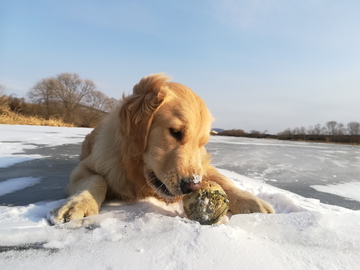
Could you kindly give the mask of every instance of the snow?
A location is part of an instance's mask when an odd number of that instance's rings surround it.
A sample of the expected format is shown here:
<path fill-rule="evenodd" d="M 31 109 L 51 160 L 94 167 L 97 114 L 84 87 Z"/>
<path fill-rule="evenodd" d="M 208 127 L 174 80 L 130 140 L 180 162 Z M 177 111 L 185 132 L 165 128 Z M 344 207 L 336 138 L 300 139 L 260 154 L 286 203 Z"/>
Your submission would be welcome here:
<path fill-rule="evenodd" d="M 99 215 L 77 220 L 58 226 L 50 226 L 46 220 L 47 212 L 60 204 L 65 200 L 41 202 L 17 207 L 0 206 L 0 252 L 0 269 L 81 269 L 251 269 L 357 269 L 360 263 L 360 234 L 358 228 L 360 220 L 360 212 L 336 206 L 324 204 L 315 199 L 306 198 L 272 186 L 260 181 L 246 177 L 230 170 L 218 169 L 240 188 L 253 193 L 273 205 L 276 214 L 228 215 L 223 225 L 204 226 L 186 218 L 181 204 L 167 204 L 151 198 L 132 204 L 109 202 L 103 206 Z M 57 145 L 80 142 L 82 137 L 88 133 L 90 129 L 34 127 L 11 127 L 0 125 L 0 141 L 7 147 L 13 143 L 12 136 L 25 149 L 29 143 L 52 145 Z M 25 179 L 21 180 L 10 179 L 0 183 L 1 192 L 16 188 L 24 188 Z M 29 176 L 28 183 L 36 184 L 38 180 Z M 57 139 L 47 136 L 51 130 Z M 19 148 L 15 152 L 26 156 Z M 351 188 L 359 190 L 358 185 Z M 9 150 L 7 155 L 12 156 Z"/>
<path fill-rule="evenodd" d="M 321 185 L 312 185 L 311 187 L 319 191 L 337 195 L 340 196 L 350 199 L 360 201 L 360 182 L 350 182 L 346 183 L 331 185 L 325 185 L 327 186 Z"/>
<path fill-rule="evenodd" d="M 16 164 L 16 163 L 20 163 L 26 161 L 33 160 L 35 158 L 33 154 L 32 156 L 34 158 L 24 157 L 0 157 L 0 168 L 3 168 L 10 167 Z M 41 158 L 41 156 L 36 156 L 37 158 Z"/>
<path fill-rule="evenodd" d="M 37 184 L 40 182 L 40 178 L 30 177 L 20 177 L 22 178 L 17 178 L 11 179 L 1 182 L 0 183 L 0 196 L 4 195 L 5 194 L 11 193 L 18 190 L 23 189 L 30 186 Z"/>
<path fill-rule="evenodd" d="M 38 158 L 43 158 L 43 156 L 35 154 L 31 155 L 26 155 L 19 153 L 25 150 L 31 149 L 35 149 L 37 147 L 34 145 L 30 145 L 23 143 L 16 142 L 12 141 L 13 142 L 6 142 L 8 143 L 0 142 L 0 168 L 4 168 L 9 167 L 17 163 L 18 163 L 31 160 Z M 4 133 L 2 133 L 2 138 L 1 136 L 0 140 L 4 140 L 2 139 Z M 11 138 L 11 134 L 7 135 Z M 1 130 L 1 132 L 7 132 L 5 131 Z M 0 128 L 2 127 L 0 124 Z"/>
<path fill-rule="evenodd" d="M 86 128 L 75 128 L 53 127 L 36 126 L 16 125 L 0 125 L 0 168 L 6 168 L 18 163 L 46 157 L 36 154 L 23 154 L 24 150 L 36 149 L 38 145 L 47 145 L 56 146 L 65 144 L 80 143 L 83 141 L 84 136 L 90 132 L 90 129 Z"/>
<path fill-rule="evenodd" d="M 86 135 L 91 132 L 92 129 L 86 128 L 79 128 L 57 127 L 42 126 L 12 125 L 0 125 L 0 131 L 1 135 L 0 140 L 2 142 L 23 142 L 26 144 L 42 144 L 55 146 L 64 144 L 69 143 L 81 143 Z"/>

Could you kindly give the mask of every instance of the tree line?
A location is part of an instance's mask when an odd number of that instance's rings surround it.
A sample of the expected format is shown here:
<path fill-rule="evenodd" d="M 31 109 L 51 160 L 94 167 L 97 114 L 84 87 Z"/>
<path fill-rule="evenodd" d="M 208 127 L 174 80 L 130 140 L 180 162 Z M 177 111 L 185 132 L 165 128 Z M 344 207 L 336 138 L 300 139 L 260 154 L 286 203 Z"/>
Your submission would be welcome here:
<path fill-rule="evenodd" d="M 319 124 L 310 127 L 306 129 L 304 126 L 291 129 L 289 128 L 277 134 L 277 139 L 286 140 L 301 140 L 321 142 L 343 143 L 356 144 L 360 144 L 360 123 L 356 121 L 349 122 L 346 126 L 342 123 L 338 123 L 337 121 L 328 121 L 323 127 Z"/>
<path fill-rule="evenodd" d="M 253 130 L 255 129 L 248 131 L 250 132 L 246 132 L 242 129 L 234 129 L 230 130 L 224 130 L 216 133 L 216 135 L 229 136 L 241 137 L 258 138 L 266 138 L 273 137 L 276 135 L 273 135 L 267 134 L 267 130 L 263 131 Z"/>
<path fill-rule="evenodd" d="M 314 126 L 309 126 L 308 130 L 304 126 L 300 127 L 297 127 L 293 129 L 288 128 L 283 131 L 278 133 L 279 136 L 296 135 L 352 135 L 360 135 L 360 123 L 356 121 L 349 122 L 346 126 L 342 123 L 338 123 L 337 121 L 328 121 L 323 127 L 322 125 L 318 124 Z"/>
<path fill-rule="evenodd" d="M 321 124 L 317 124 L 314 126 L 310 126 L 307 128 L 303 126 L 301 127 L 297 127 L 292 129 L 288 128 L 281 132 L 276 135 L 267 134 L 267 131 L 262 132 L 255 130 L 251 130 L 250 132 L 246 132 L 241 129 L 225 130 L 217 133 L 217 135 L 230 136 L 242 137 L 257 138 L 264 138 L 284 140 L 298 140 L 303 141 L 324 142 L 341 143 L 356 144 L 360 144 L 360 123 L 356 121 L 349 122 L 347 125 L 345 125 L 336 121 L 329 121 L 323 127 Z"/>
<path fill-rule="evenodd" d="M 15 95 L 5 96 L 4 89 L 0 90 L 4 93 L 0 93 L 0 105 L 3 109 L 5 103 L 10 111 L 20 114 L 39 117 L 47 119 L 60 119 L 66 123 L 70 123 L 75 126 L 94 127 L 101 119 L 104 115 L 117 105 L 119 101 L 117 99 L 109 97 L 97 89 L 95 83 L 89 79 L 83 79 L 76 73 L 62 73 L 55 76 L 42 79 L 35 84 L 26 94 L 26 98 L 19 98 Z"/>

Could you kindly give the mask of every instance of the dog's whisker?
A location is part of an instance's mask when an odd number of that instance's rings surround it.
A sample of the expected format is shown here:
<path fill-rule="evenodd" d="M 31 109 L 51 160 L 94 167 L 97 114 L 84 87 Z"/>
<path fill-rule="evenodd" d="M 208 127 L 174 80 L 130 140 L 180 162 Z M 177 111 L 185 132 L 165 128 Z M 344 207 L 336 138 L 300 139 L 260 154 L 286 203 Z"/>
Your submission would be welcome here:
<path fill-rule="evenodd" d="M 145 183 L 138 192 L 137 195 L 138 196 L 139 196 L 141 192 L 148 184 L 149 183 Z"/>
<path fill-rule="evenodd" d="M 148 182 L 150 182 L 156 179 L 157 177 L 156 176 L 148 180 L 145 180 L 146 182 L 141 188 L 138 192 L 137 194 L 140 195 L 141 191 L 148 185 Z"/>

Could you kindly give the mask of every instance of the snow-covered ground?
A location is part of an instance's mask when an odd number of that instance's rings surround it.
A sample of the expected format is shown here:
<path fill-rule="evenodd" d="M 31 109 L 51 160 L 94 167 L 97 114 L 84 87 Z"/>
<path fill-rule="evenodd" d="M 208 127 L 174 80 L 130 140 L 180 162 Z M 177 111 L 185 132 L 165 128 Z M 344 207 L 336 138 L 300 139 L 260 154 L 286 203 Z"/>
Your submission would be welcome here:
<path fill-rule="evenodd" d="M 250 191 L 273 205 L 276 213 L 272 215 L 258 214 L 228 216 L 223 225 L 203 226 L 184 217 L 184 213 L 180 204 L 167 205 L 154 199 L 150 199 L 132 204 L 125 204 L 117 202 L 107 203 L 102 209 L 100 215 L 74 221 L 59 227 L 50 226 L 46 220 L 47 212 L 64 201 L 40 201 L 34 204 L 19 206 L 0 206 L 0 269 L 144 269 L 327 269 L 358 269 L 360 262 L 360 234 L 359 230 L 360 212 L 336 206 L 324 204 L 315 199 L 306 198 L 273 186 L 261 181 L 247 177 L 216 164 L 222 173 L 234 181 L 239 188 Z M 10 168 L 12 164 L 26 160 L 44 158 L 44 156 L 33 154 L 25 154 L 27 148 L 35 149 L 40 145 L 55 146 L 80 143 L 84 135 L 88 133 L 90 129 L 0 125 L 0 166 Z M 16 195 L 17 190 L 33 185 L 41 186 L 41 179 L 28 174 L 28 178 L 7 179 L 0 183 L 0 196 L 12 194 Z M 220 144 L 238 142 L 230 138 L 215 138 L 210 139 L 216 144 L 217 156 L 221 153 Z M 344 186 L 342 190 L 360 191 L 356 181 L 347 181 L 353 183 Z M 290 142 L 277 142 L 284 148 Z M 244 144 L 251 144 L 255 141 L 242 140 Z M 349 194 L 349 198 L 359 198 Z M 236 162 L 235 154 L 231 161 Z"/>

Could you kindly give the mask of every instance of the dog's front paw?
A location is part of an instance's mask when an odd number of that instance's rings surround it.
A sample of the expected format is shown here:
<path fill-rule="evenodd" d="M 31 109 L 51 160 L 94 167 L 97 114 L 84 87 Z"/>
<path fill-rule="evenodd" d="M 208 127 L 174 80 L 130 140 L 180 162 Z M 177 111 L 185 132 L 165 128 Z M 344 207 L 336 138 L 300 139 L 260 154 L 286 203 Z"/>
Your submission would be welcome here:
<path fill-rule="evenodd" d="M 48 213 L 47 218 L 50 223 L 55 225 L 70 221 L 76 219 L 98 214 L 99 210 L 98 204 L 96 202 L 88 191 L 83 191 L 83 192 L 68 199 L 65 203 L 58 207 L 52 210 Z"/>
<path fill-rule="evenodd" d="M 229 196 L 228 196 L 230 203 L 229 201 L 229 205 L 230 211 L 234 214 L 238 214 L 261 213 L 274 213 L 274 211 L 271 205 L 252 194 L 248 192 L 239 190 L 235 192 Z"/>

